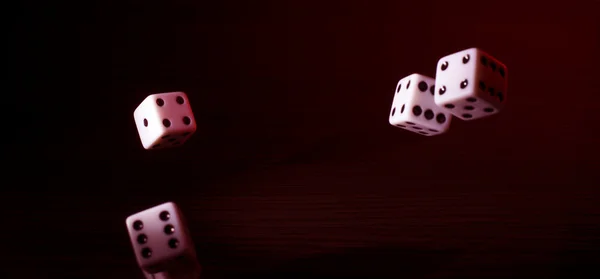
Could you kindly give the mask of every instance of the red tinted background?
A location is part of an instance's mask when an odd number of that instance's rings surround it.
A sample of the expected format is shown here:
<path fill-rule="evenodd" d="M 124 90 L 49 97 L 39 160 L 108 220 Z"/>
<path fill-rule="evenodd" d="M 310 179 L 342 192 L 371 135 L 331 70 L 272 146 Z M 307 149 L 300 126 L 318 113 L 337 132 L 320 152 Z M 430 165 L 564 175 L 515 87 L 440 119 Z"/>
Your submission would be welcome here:
<path fill-rule="evenodd" d="M 141 278 L 127 235 L 124 220 L 128 215 L 169 200 L 179 203 L 188 218 L 206 278 L 259 277 L 354 278 L 598 278 L 600 243 L 600 190 L 598 186 L 599 55 L 598 1 L 576 1 L 534 4 L 524 1 L 390 1 L 383 3 L 356 0 L 339 2 L 285 1 L 172 1 L 161 5 L 145 2 L 89 2 L 76 6 L 23 6 L 24 15 L 13 21 L 17 37 L 8 44 L 14 47 L 12 79 L 20 85 L 14 107 L 26 124 L 14 124 L 9 154 L 22 173 L 4 190 L 10 215 L 5 232 L 9 240 L 9 274 L 19 278 Z M 466 123 L 456 119 L 445 136 L 423 137 L 390 126 L 387 122 L 396 81 L 414 72 L 433 76 L 438 58 L 469 47 L 479 47 L 505 63 L 509 71 L 508 107 L 496 116 Z M 198 123 L 198 133 L 180 149 L 143 151 L 133 123 L 132 111 L 149 93 L 187 91 Z"/>

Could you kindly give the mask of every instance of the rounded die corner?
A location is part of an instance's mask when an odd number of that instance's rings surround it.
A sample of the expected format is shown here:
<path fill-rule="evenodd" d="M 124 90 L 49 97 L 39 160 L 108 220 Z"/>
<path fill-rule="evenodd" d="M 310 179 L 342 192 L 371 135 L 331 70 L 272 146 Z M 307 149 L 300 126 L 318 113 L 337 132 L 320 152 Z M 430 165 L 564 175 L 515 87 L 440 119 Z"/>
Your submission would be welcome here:
<path fill-rule="evenodd" d="M 128 229 L 133 223 L 133 219 L 134 215 L 131 215 L 125 218 L 125 224 Z"/>
<path fill-rule="evenodd" d="M 149 94 L 145 99 L 141 102 L 139 106 L 141 106 L 149 102 L 155 101 L 157 97 L 158 96 L 155 96 L 159 94 Z"/>
<path fill-rule="evenodd" d="M 146 144 L 142 143 L 142 147 L 146 150 L 153 150 L 157 148 L 152 148 L 153 146 L 153 144 Z"/>
<path fill-rule="evenodd" d="M 474 46 L 467 48 L 462 51 L 463 52 L 477 52 L 475 53 L 483 52 L 483 50 L 481 48 Z"/>
<path fill-rule="evenodd" d="M 447 103 L 447 100 L 443 99 L 441 95 L 435 94 L 435 96 L 433 96 L 433 103 L 437 106 L 441 108 Z"/>
<path fill-rule="evenodd" d="M 396 93 L 400 90 L 398 90 L 400 86 L 401 86 L 405 79 L 406 78 L 402 78 L 396 82 L 395 90 L 394 93 Z"/>
<path fill-rule="evenodd" d="M 448 56 L 449 56 L 451 55 L 446 55 L 442 57 L 437 60 L 436 65 L 436 72 L 438 71 L 441 65 Z"/>
<path fill-rule="evenodd" d="M 417 78 L 419 80 L 423 80 L 427 81 L 431 80 L 435 80 L 435 78 L 428 75 L 427 75 L 420 73 L 414 73 L 410 76 Z"/>
<path fill-rule="evenodd" d="M 397 117 L 390 117 L 389 121 L 388 122 L 390 125 L 394 126 L 401 123 L 405 120 L 403 116 L 399 116 Z"/>

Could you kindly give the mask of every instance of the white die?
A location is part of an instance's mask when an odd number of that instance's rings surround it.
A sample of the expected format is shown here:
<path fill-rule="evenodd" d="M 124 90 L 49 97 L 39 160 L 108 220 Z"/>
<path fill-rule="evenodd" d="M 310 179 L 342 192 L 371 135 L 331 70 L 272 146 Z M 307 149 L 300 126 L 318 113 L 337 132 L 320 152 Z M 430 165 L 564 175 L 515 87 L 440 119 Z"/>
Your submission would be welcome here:
<path fill-rule="evenodd" d="M 186 223 L 180 210 L 176 204 L 172 202 L 169 202 L 150 208 L 127 217 L 126 224 L 133 249 L 139 266 L 146 273 L 152 274 L 181 268 L 191 269 L 198 264 L 194 245 Z"/>
<path fill-rule="evenodd" d="M 150 95 L 143 100 L 134 112 L 134 118 L 140 139 L 145 149 L 153 149 L 178 146 L 187 141 L 192 134 L 196 131 L 196 123 L 187 95 L 183 92 L 169 92 Z"/>
<path fill-rule="evenodd" d="M 442 58 L 438 61 L 436 73 L 436 85 L 435 102 L 438 106 L 442 107 L 457 117 L 463 120 L 472 120 L 482 118 L 499 112 L 503 107 L 506 101 L 508 72 L 506 66 L 495 58 L 484 52 L 476 48 L 471 48 L 448 55 Z"/>
<path fill-rule="evenodd" d="M 389 124 L 426 136 L 430 136 L 442 134 L 448 130 L 451 121 L 452 115 L 441 109 L 434 103 L 434 91 L 435 79 L 416 73 L 403 78 L 398 82 L 394 96 L 392 107 L 389 119 Z"/>

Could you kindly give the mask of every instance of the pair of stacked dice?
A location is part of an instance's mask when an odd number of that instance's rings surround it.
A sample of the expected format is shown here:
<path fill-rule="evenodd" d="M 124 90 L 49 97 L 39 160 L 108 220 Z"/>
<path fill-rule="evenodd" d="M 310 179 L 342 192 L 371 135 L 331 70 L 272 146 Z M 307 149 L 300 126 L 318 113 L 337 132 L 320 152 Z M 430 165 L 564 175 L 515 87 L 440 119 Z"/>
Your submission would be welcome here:
<path fill-rule="evenodd" d="M 167 202 L 134 214 L 126 218 L 126 225 L 128 230 L 131 243 L 139 266 L 147 279 L 197 279 L 200 275 L 200 266 L 197 260 L 195 249 L 187 224 L 179 207 L 174 202 Z"/>
<path fill-rule="evenodd" d="M 413 74 L 403 78 L 397 84 L 389 119 L 391 125 L 426 136 L 440 135 L 449 130 L 452 116 L 467 121 L 483 118 L 497 113 L 503 108 L 506 101 L 507 79 L 507 67 L 497 59 L 477 48 L 470 48 L 443 57 L 438 61 L 435 79 L 421 74 Z"/>

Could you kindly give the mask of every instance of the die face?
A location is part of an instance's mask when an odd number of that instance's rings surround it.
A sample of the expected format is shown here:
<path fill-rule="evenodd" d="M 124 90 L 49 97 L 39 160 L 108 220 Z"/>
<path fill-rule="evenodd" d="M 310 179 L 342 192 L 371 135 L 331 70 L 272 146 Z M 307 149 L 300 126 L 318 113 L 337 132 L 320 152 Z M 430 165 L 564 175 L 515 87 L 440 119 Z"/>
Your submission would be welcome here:
<path fill-rule="evenodd" d="M 155 149 L 173 147 L 178 146 L 187 141 L 192 134 L 196 131 L 196 123 L 187 95 L 183 92 L 171 92 L 150 95 L 142 102 L 134 112 L 134 118 L 142 144 L 145 149 Z"/>
<path fill-rule="evenodd" d="M 455 101 L 472 97 L 476 94 L 474 85 L 477 69 L 475 61 L 478 53 L 477 49 L 471 48 L 443 57 L 438 61 L 436 71 L 436 87 L 435 102 L 438 104 L 443 104 L 455 102 Z"/>
<path fill-rule="evenodd" d="M 438 61 L 436 73 L 436 82 L 435 103 L 455 116 L 463 120 L 473 120 L 489 116 L 494 114 L 501 110 L 505 101 L 507 80 L 507 71 L 505 65 L 500 62 L 486 53 L 476 48 L 471 48 L 443 57 Z M 500 91 L 500 95 L 496 94 Z"/>
<path fill-rule="evenodd" d="M 435 82 L 433 78 L 418 74 L 413 74 L 400 80 L 397 85 L 391 110 L 389 120 L 389 124 L 426 136 L 431 136 L 441 134 L 447 131 L 449 127 L 451 118 L 450 114 L 438 108 L 435 104 L 433 95 Z"/>
<path fill-rule="evenodd" d="M 134 252 L 139 266 L 144 270 L 151 273 L 162 271 L 166 269 L 180 258 L 193 257 L 194 253 L 193 244 L 184 220 L 178 207 L 173 202 L 168 202 L 137 213 L 130 216 L 126 219 L 126 223 Z"/>
<path fill-rule="evenodd" d="M 145 149 L 148 149 L 157 144 L 160 140 L 161 135 L 164 134 L 165 129 L 163 125 L 158 125 L 161 121 L 160 116 L 155 108 L 155 99 L 153 95 L 150 95 L 138 106 L 134 112 L 134 119 L 139 136 L 142 144 Z"/>
<path fill-rule="evenodd" d="M 477 70 L 478 77 L 477 84 L 478 88 L 477 93 L 478 97 L 485 100 L 497 110 L 501 110 L 506 102 L 508 83 L 508 69 L 501 61 L 482 51 L 479 51 L 478 64 L 478 72 Z"/>

